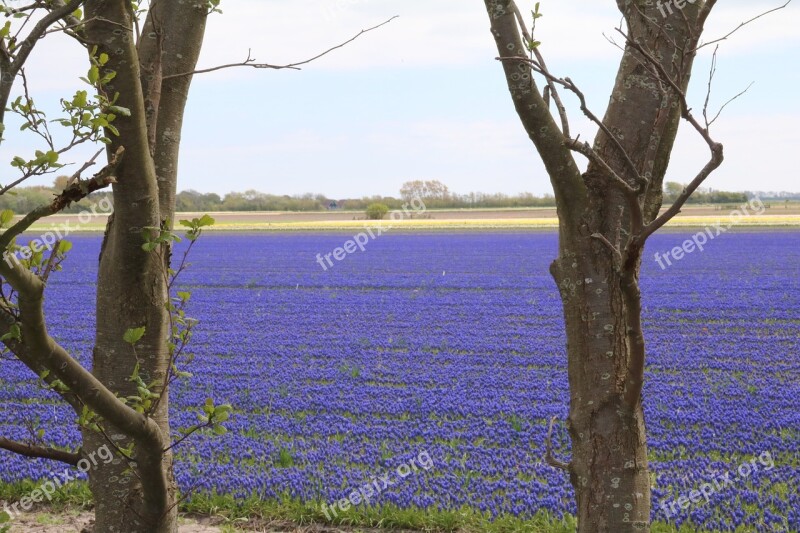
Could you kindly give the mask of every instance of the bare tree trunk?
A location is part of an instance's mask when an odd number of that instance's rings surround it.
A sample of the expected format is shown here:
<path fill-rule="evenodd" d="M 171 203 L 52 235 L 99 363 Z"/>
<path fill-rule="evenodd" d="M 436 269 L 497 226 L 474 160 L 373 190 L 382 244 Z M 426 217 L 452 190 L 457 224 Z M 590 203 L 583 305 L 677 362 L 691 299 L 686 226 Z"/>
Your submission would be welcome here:
<path fill-rule="evenodd" d="M 571 79 L 551 74 L 537 45 L 527 30 L 523 17 L 513 0 L 484 0 L 512 100 L 522 123 L 544 163 L 554 189 L 559 214 L 559 256 L 550 268 L 562 298 L 567 340 L 570 405 L 568 425 L 572 443 L 572 459 L 567 465 L 548 457 L 551 463 L 568 471 L 576 494 L 579 533 L 649 532 L 651 496 L 641 392 L 644 380 L 645 346 L 641 323 L 641 301 L 638 281 L 642 248 L 647 237 L 666 221 L 660 215 L 663 180 L 681 117 L 692 123 L 709 145 L 713 157 L 687 189 L 682 201 L 722 162 L 722 149 L 693 118 L 684 99 L 700 35 L 714 1 L 690 3 L 669 21 L 663 21 L 655 4 L 617 0 L 626 28 L 621 31 L 626 43 L 610 102 L 602 121 L 587 108 L 584 95 Z M 577 95 L 583 113 L 600 128 L 592 146 L 573 137 L 558 87 Z M 579 153 L 590 160 L 586 172 L 580 173 L 571 153 Z M 538 89 L 534 74 L 544 77 L 545 90 Z M 558 113 L 559 125 L 550 111 L 551 102 Z"/>
<path fill-rule="evenodd" d="M 618 274 L 614 272 L 605 250 L 592 250 L 596 245 L 587 238 L 577 242 L 574 250 L 563 250 L 560 258 L 553 263 L 551 271 L 561 293 L 567 336 L 568 370 L 570 389 L 570 407 L 568 425 L 572 443 L 570 478 L 576 492 L 579 532 L 639 532 L 649 530 L 650 500 L 651 495 L 643 412 L 641 401 L 632 410 L 619 392 L 627 377 L 627 364 L 632 358 L 628 345 L 626 317 L 629 313 Z"/>

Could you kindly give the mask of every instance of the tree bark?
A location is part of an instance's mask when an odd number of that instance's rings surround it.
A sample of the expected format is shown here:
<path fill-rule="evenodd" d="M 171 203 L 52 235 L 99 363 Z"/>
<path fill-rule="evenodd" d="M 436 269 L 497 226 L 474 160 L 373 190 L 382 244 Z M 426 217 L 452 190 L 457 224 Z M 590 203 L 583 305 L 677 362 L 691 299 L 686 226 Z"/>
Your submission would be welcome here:
<path fill-rule="evenodd" d="M 650 487 L 643 410 L 640 401 L 632 409 L 625 402 L 622 394 L 627 376 L 627 364 L 632 360 L 626 333 L 628 326 L 626 317 L 632 313 L 621 288 L 622 281 L 607 258 L 607 251 L 588 238 L 581 238 L 571 247 L 563 248 L 551 269 L 562 299 L 567 338 L 568 371 L 570 388 L 569 432 L 572 443 L 572 459 L 570 463 L 570 479 L 575 490 L 579 532 L 620 532 L 649 531 Z"/>

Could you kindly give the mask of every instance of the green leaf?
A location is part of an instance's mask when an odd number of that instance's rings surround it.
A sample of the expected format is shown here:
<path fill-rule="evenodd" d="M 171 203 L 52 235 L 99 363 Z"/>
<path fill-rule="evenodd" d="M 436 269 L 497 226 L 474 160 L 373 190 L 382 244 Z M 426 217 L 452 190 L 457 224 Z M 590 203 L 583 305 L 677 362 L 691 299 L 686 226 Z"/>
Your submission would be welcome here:
<path fill-rule="evenodd" d="M 87 91 L 77 91 L 73 98 L 72 105 L 78 108 L 82 108 L 86 107 L 87 103 L 88 95 Z"/>
<path fill-rule="evenodd" d="M 114 105 L 108 107 L 107 110 L 112 113 L 122 116 L 127 117 L 131 117 L 131 112 L 129 108 Z"/>
<path fill-rule="evenodd" d="M 0 337 L 0 341 L 4 341 L 10 339 L 18 340 L 18 341 L 22 339 L 21 330 L 18 324 L 14 323 L 9 327 L 9 331 Z"/>
<path fill-rule="evenodd" d="M 101 53 L 98 58 L 98 63 L 102 66 L 106 64 L 108 62 L 109 58 L 108 54 L 104 53 Z"/>
<path fill-rule="evenodd" d="M 62 255 L 66 254 L 67 252 L 71 250 L 72 246 L 73 246 L 71 242 L 66 240 L 61 240 L 58 245 L 57 252 Z"/>
<path fill-rule="evenodd" d="M 214 224 L 215 223 L 215 219 L 210 216 L 206 214 L 199 219 L 198 224 L 199 227 L 210 226 Z"/>
<path fill-rule="evenodd" d="M 213 431 L 216 435 L 224 435 L 227 433 L 227 429 L 223 426 L 219 425 L 215 425 L 217 426 L 214 426 Z"/>
<path fill-rule="evenodd" d="M 125 333 L 123 337 L 124 341 L 129 343 L 133 345 L 141 339 L 145 332 L 146 327 L 142 326 L 143 327 L 128 329 Z"/>
<path fill-rule="evenodd" d="M 11 209 L 6 209 L 1 212 L 0 213 L 0 225 L 4 225 L 8 223 L 13 219 L 14 213 Z"/>
<path fill-rule="evenodd" d="M 205 403 L 204 407 L 203 408 L 204 411 L 207 415 L 212 416 L 215 410 L 215 409 L 212 398 L 208 398 Z"/>
<path fill-rule="evenodd" d="M 94 86 L 97 82 L 99 78 L 99 70 L 98 66 L 94 65 L 92 65 L 92 66 L 88 72 L 87 77 L 88 82 Z"/>

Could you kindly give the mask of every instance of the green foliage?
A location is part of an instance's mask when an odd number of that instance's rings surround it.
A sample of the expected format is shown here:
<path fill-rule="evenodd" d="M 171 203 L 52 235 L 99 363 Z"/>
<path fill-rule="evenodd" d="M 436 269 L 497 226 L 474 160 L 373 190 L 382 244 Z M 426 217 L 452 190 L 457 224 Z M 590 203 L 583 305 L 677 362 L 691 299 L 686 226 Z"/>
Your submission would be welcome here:
<path fill-rule="evenodd" d="M 78 419 L 78 424 L 82 427 L 99 433 L 101 430 L 98 423 L 100 419 L 100 417 L 86 406 L 84 405 L 81 413 Z"/>
<path fill-rule="evenodd" d="M 294 457 L 288 449 L 281 447 L 279 451 L 278 458 L 276 462 L 276 466 L 280 468 L 288 468 L 294 466 L 295 462 Z"/>
<path fill-rule="evenodd" d="M 389 207 L 387 205 L 380 203 L 374 203 L 369 205 L 366 209 L 366 215 L 367 219 L 372 220 L 382 220 L 386 215 L 389 211 Z"/>
<path fill-rule="evenodd" d="M 137 343 L 141 339 L 145 332 L 146 328 L 143 326 L 138 328 L 131 328 L 126 331 L 123 336 L 124 341 L 128 343 L 133 345 Z"/>
<path fill-rule="evenodd" d="M 221 0 L 207 0 L 207 6 L 208 14 L 218 13 L 221 14 L 223 13 L 219 7 Z"/>
<path fill-rule="evenodd" d="M 9 331 L 0 337 L 0 342 L 11 340 L 22 341 L 22 336 L 20 328 L 17 323 L 14 323 L 9 326 Z"/>
<path fill-rule="evenodd" d="M 147 252 L 151 252 L 157 249 L 162 245 L 168 245 L 174 242 L 181 242 L 181 238 L 176 234 L 165 228 L 153 227 L 146 227 L 142 229 L 142 236 L 145 242 L 142 245 L 142 249 Z"/>
<path fill-rule="evenodd" d="M 233 409 L 230 404 L 223 404 L 216 407 L 212 398 L 208 398 L 203 407 L 203 414 L 198 414 L 199 425 L 194 428 L 201 429 L 206 427 L 211 428 L 215 435 L 223 435 L 227 433 L 227 429 L 220 424 L 229 419 Z"/>
<path fill-rule="evenodd" d="M 536 21 L 544 15 L 539 11 L 540 3 L 536 1 L 534 8 L 531 12 L 532 16 L 531 40 L 526 42 L 525 44 L 529 51 L 532 51 L 540 46 L 541 42 L 533 38 L 536 26 Z"/>
<path fill-rule="evenodd" d="M 747 195 L 743 193 L 724 191 L 716 191 L 704 188 L 700 188 L 691 195 L 687 201 L 690 204 L 716 204 L 720 203 L 725 204 L 740 204 L 748 201 Z M 664 188 L 663 203 L 666 205 L 673 203 L 684 190 L 685 185 L 677 182 L 666 182 Z"/>
<path fill-rule="evenodd" d="M 137 385 L 137 394 L 128 396 L 124 400 L 128 405 L 139 413 L 145 414 L 149 414 L 154 407 L 157 400 L 161 397 L 160 393 L 152 392 L 162 384 L 158 379 L 147 384 L 140 374 L 140 367 L 138 361 L 129 380 Z"/>
<path fill-rule="evenodd" d="M 57 250 L 58 253 L 64 255 L 69 251 L 71 250 L 73 245 L 70 241 L 65 240 L 61 240 L 58 245 Z"/>
<path fill-rule="evenodd" d="M 198 239 L 202 232 L 202 228 L 210 226 L 214 224 L 216 220 L 206 214 L 199 218 L 194 218 L 191 220 L 180 220 L 179 223 L 183 226 L 189 228 L 186 235 L 187 239 L 193 242 Z"/>

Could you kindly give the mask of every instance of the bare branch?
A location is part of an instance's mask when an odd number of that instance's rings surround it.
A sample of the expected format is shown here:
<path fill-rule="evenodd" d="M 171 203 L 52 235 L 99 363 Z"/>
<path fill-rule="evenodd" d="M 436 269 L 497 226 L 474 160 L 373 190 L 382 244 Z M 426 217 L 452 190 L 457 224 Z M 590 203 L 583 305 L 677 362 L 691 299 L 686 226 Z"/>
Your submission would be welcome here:
<path fill-rule="evenodd" d="M 723 149 L 723 145 L 718 143 L 713 143 L 711 150 L 712 154 L 711 158 L 670 207 L 663 213 L 650 223 L 644 227 L 641 233 L 638 237 L 638 241 L 641 243 L 670 220 L 680 213 L 682 207 L 694 191 L 704 182 L 707 177 L 721 165 L 724 159 Z"/>
<path fill-rule="evenodd" d="M 559 460 L 553 455 L 552 442 L 552 435 L 554 424 L 558 417 L 553 416 L 550 421 L 547 435 L 545 443 L 546 445 L 545 461 L 551 466 L 565 471 L 570 473 L 570 464 Z"/>
<path fill-rule="evenodd" d="M 642 184 L 646 184 L 646 180 L 641 175 L 617 137 L 611 132 L 602 120 L 598 117 L 588 108 L 584 94 L 572 81 L 569 77 L 563 78 L 558 78 L 550 73 L 543 64 L 538 61 L 522 57 L 498 57 L 497 59 L 501 61 L 520 61 L 529 64 L 533 70 L 546 78 L 549 82 L 553 82 L 562 86 L 574 93 L 579 99 L 581 111 L 605 133 L 619 151 L 636 182 Z"/>
<path fill-rule="evenodd" d="M 57 461 L 71 465 L 76 467 L 82 456 L 78 452 L 71 452 L 54 448 L 50 448 L 41 446 L 13 441 L 0 436 L 0 448 L 29 458 L 42 458 Z"/>
<path fill-rule="evenodd" d="M 114 175 L 124 153 L 124 149 L 121 145 L 110 159 L 108 164 L 90 179 L 74 183 L 66 188 L 48 204 L 43 205 L 33 210 L 16 223 L 0 236 L 0 250 L 5 250 L 14 238 L 29 228 L 33 223 L 42 218 L 59 212 L 70 204 L 78 201 L 92 193 L 116 182 Z"/>
<path fill-rule="evenodd" d="M 706 119 L 707 128 L 708 127 L 713 124 L 720 116 L 723 110 L 731 103 L 737 99 L 745 94 L 753 86 L 755 82 L 751 82 L 746 88 L 731 98 L 722 105 L 714 117 L 709 121 Z"/>
<path fill-rule="evenodd" d="M 509 55 L 523 58 L 521 62 L 501 61 L 507 86 L 521 124 L 534 145 L 544 164 L 554 190 L 556 200 L 562 208 L 563 217 L 562 221 L 566 224 L 579 224 L 588 197 L 586 187 L 572 151 L 565 145 L 566 138 L 552 114 L 538 88 L 530 64 L 535 60 L 524 57 L 528 50 L 523 41 L 517 16 L 513 10 L 507 8 L 511 3 L 504 0 L 502 12 L 497 10 L 497 0 L 485 0 L 492 35 L 499 55 Z"/>
<path fill-rule="evenodd" d="M 30 53 L 38 40 L 42 37 L 52 24 L 74 12 L 83 2 L 83 0 L 71 0 L 70 2 L 57 9 L 52 10 L 37 23 L 25 39 L 21 42 L 17 48 L 17 54 L 11 66 L 10 74 L 16 77 L 16 74 L 25 63 Z"/>
<path fill-rule="evenodd" d="M 724 159 L 723 150 L 723 145 L 713 140 L 707 127 L 703 127 L 692 114 L 685 94 L 681 88 L 652 54 L 622 31 L 617 29 L 625 38 L 628 44 L 633 47 L 655 67 L 661 80 L 668 83 L 680 100 L 682 118 L 691 124 L 707 143 L 711 152 L 711 158 L 692 181 L 682 192 L 673 204 L 663 213 L 647 225 L 629 241 L 628 249 L 632 251 L 641 247 L 646 239 L 680 212 L 682 207 L 691 195 L 704 181 L 709 175 L 721 165 Z"/>
<path fill-rule="evenodd" d="M 570 137 L 570 130 L 567 113 L 556 87 L 552 80 L 547 79 L 547 88 L 552 96 L 560 117 L 562 128 L 562 132 L 565 137 Z M 527 43 L 533 43 L 533 36 L 528 32 L 521 13 L 516 3 L 512 1 L 512 5 L 520 28 Z M 538 48 L 534 47 L 532 52 L 544 70 L 547 70 L 546 64 L 542 55 Z M 546 94 L 544 94 L 545 101 L 550 105 Z"/>
<path fill-rule="evenodd" d="M 746 21 L 742 22 L 735 28 L 728 33 L 721 37 L 701 44 L 690 52 L 693 53 L 705 47 L 728 39 L 732 35 L 747 25 L 769 14 L 785 8 L 793 0 L 787 0 L 784 4 L 764 12 Z M 711 6 L 707 6 L 710 13 L 710 8 L 713 7 L 713 2 Z"/>
<path fill-rule="evenodd" d="M 282 69 L 301 70 L 299 67 L 312 62 L 334 51 L 343 47 L 359 38 L 364 34 L 377 29 L 389 23 L 400 16 L 396 15 L 381 23 L 375 26 L 362 30 L 353 37 L 310 58 L 299 62 L 282 65 L 277 65 L 265 63 L 256 63 L 249 50 L 247 58 L 243 62 L 227 64 L 209 68 L 174 74 L 164 75 L 162 80 L 212 72 L 224 69 L 238 67 L 249 67 L 259 69 L 273 69 L 278 70 Z"/>
<path fill-rule="evenodd" d="M 83 171 L 94 165 L 96 160 L 99 155 L 105 152 L 105 148 L 101 148 L 92 158 L 85 163 L 68 179 L 67 184 L 70 185 L 79 180 Z"/>

